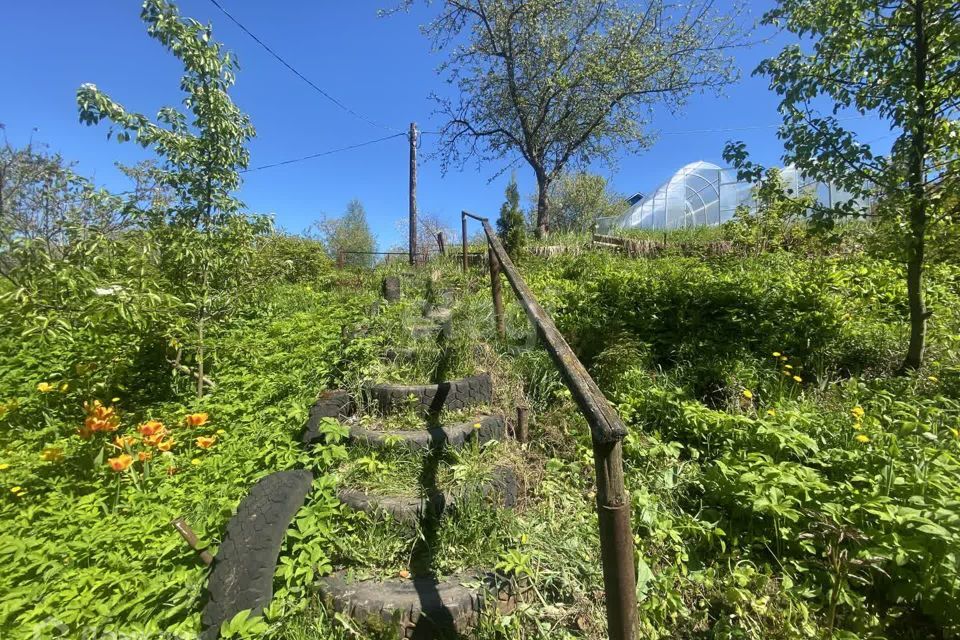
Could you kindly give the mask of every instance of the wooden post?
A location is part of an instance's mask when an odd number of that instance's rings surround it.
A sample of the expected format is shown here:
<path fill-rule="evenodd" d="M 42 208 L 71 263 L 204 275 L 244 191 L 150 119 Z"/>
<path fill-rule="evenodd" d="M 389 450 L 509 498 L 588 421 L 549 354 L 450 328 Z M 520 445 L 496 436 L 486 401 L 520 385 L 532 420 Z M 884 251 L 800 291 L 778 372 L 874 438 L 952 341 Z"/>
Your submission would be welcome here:
<path fill-rule="evenodd" d="M 445 235 L 443 231 L 439 231 L 437 234 L 437 241 L 440 254 L 444 256 L 446 255 L 446 250 Z"/>
<path fill-rule="evenodd" d="M 529 429 L 528 418 L 529 408 L 526 406 L 517 406 L 517 420 L 515 434 L 517 441 L 521 443 L 525 443 L 529 441 Z"/>
<path fill-rule="evenodd" d="M 462 213 L 462 248 L 463 268 L 463 272 L 466 273 L 468 269 L 468 252 L 467 229 L 467 219 L 466 215 Z"/>
<path fill-rule="evenodd" d="M 416 123 L 411 123 L 409 134 L 410 153 L 409 162 L 409 261 L 410 265 L 415 265 L 417 254 L 417 203 L 416 198 L 417 176 L 417 130 Z"/>
<path fill-rule="evenodd" d="M 504 312 L 502 294 L 502 285 L 500 275 L 501 270 L 499 261 L 491 248 L 489 251 L 489 264 L 491 280 L 491 286 L 497 334 L 501 338 L 505 338 L 505 329 Z"/>

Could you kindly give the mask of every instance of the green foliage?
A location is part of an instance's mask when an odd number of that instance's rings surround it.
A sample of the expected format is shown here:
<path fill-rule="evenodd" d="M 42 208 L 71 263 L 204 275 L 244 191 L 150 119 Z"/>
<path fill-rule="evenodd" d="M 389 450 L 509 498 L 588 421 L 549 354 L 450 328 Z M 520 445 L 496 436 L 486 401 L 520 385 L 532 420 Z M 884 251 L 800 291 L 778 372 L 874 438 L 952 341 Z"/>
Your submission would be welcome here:
<path fill-rule="evenodd" d="M 229 318 L 243 302 L 243 298 L 254 294 L 250 270 L 256 236 L 269 230 L 270 224 L 265 218 L 240 214 L 241 203 L 231 194 L 240 184 L 240 171 L 246 168 L 250 157 L 245 144 L 256 134 L 246 115 L 240 112 L 227 94 L 235 79 L 236 59 L 213 40 L 211 28 L 191 19 L 181 19 L 175 6 L 163 0 L 144 0 L 141 16 L 149 33 L 182 62 L 185 70 L 179 87 L 187 94 L 183 101 L 194 117 L 188 125 L 187 116 L 171 107 L 161 108 L 154 123 L 141 114 L 131 113 L 93 85 L 84 83 L 76 93 L 81 122 L 92 126 L 106 119 L 112 124 L 108 137 L 117 129 L 120 142 L 134 138 L 141 146 L 154 148 L 163 165 L 148 172 L 170 196 L 162 207 L 151 206 L 141 213 L 147 246 L 152 249 L 161 287 L 183 302 L 183 312 L 165 332 L 176 349 L 175 361 L 181 366 L 185 350 L 196 362 L 197 396 L 202 396 L 205 383 L 208 323 Z"/>
<path fill-rule="evenodd" d="M 956 68 L 960 60 L 956 28 L 960 10 L 951 0 L 899 1 L 882 6 L 865 0 L 784 0 L 764 16 L 764 22 L 815 42 L 808 50 L 795 43 L 784 48 L 776 57 L 763 61 L 756 71 L 770 77 L 771 86 L 781 97 L 779 109 L 784 119 L 779 135 L 785 142 L 785 162 L 794 164 L 806 177 L 833 184 L 853 195 L 853 199 L 830 207 L 812 206 L 813 220 L 830 225 L 839 218 L 861 215 L 858 207 L 877 200 L 870 213 L 887 222 L 906 265 L 912 335 L 903 364 L 904 370 L 920 367 L 924 354 L 928 314 L 923 277 L 927 237 L 929 230 L 956 225 L 960 211 L 954 196 L 960 176 L 956 168 L 960 153 L 960 140 L 956 98 L 960 91 Z M 846 110 L 879 116 L 897 135 L 889 155 L 878 155 L 851 130 L 843 127 L 837 114 Z M 744 143 L 728 143 L 723 156 L 739 168 L 741 177 L 759 179 L 763 168 L 749 160 Z M 824 103 L 832 113 L 820 116 L 814 106 Z"/>
<path fill-rule="evenodd" d="M 0 612 L 0 629 L 11 637 L 32 637 L 31 633 L 62 624 L 71 638 L 87 627 L 103 633 L 163 632 L 186 638 L 196 634 L 206 571 L 168 523 L 182 515 L 213 552 L 227 519 L 253 482 L 270 471 L 308 465 L 320 474 L 343 458 L 343 446 L 333 442 L 306 455 L 296 443 L 313 396 L 342 373 L 334 369 L 340 347 L 340 324 L 355 319 L 358 306 L 353 298 L 300 286 L 272 288 L 245 321 L 221 338 L 218 388 L 201 400 L 191 400 L 189 384 L 174 378 L 172 396 L 155 383 L 146 388 L 115 387 L 94 367 L 64 369 L 62 364 L 78 345 L 66 345 L 51 351 L 36 335 L 23 339 L 3 333 L 0 388 L 4 389 L 0 414 L 0 484 L 0 555 L 6 568 L 0 575 L 4 599 Z M 289 536 L 273 611 L 277 618 L 302 606 L 307 573 L 322 569 L 329 553 L 330 538 L 336 535 L 339 507 L 330 486 L 319 479 L 308 505 L 300 513 Z M 84 422 L 83 402 L 96 399 L 114 407 L 120 419 L 116 433 L 96 433 L 86 441 L 75 434 Z M 150 419 L 163 422 L 175 443 L 168 452 L 147 445 L 135 427 Z M 114 473 L 105 460 L 123 453 L 111 443 L 115 435 L 132 435 L 137 443 L 124 446 L 135 458 L 128 470 Z M 198 427 L 186 426 L 184 415 L 205 412 L 209 420 Z M 199 435 L 217 438 L 206 450 L 195 441 Z M 135 461 L 139 450 L 153 454 L 148 462 Z M 53 388 L 47 392 L 36 387 L 42 380 Z"/>
<path fill-rule="evenodd" d="M 283 281 L 291 284 L 302 283 L 318 283 L 330 273 L 331 262 L 322 244 L 313 239 L 280 233 L 275 233 L 259 238 L 251 267 L 254 282 L 270 282 Z"/>
<path fill-rule="evenodd" d="M 812 194 L 791 194 L 778 169 L 768 169 L 757 184 L 753 188 L 753 196 L 756 206 L 754 210 L 742 205 L 736 209 L 733 219 L 723 224 L 722 229 L 724 236 L 750 252 L 758 254 L 768 250 L 799 245 L 806 229 L 801 223 L 806 212 L 813 206 L 815 199 Z"/>
<path fill-rule="evenodd" d="M 902 313 L 903 286 L 896 264 L 862 255 L 810 259 L 785 252 L 745 258 L 631 260 L 606 254 L 531 260 L 527 278 L 631 429 L 624 451 L 641 563 L 638 571 L 641 629 L 649 637 L 787 638 L 932 637 L 956 633 L 957 568 L 952 551 L 960 533 L 955 487 L 960 479 L 960 388 L 954 382 L 960 336 L 960 313 L 944 313 L 931 337 L 933 368 L 915 376 L 891 377 L 904 336 L 896 327 Z M 957 309 L 956 266 L 932 268 L 928 287 L 938 307 Z"/>
<path fill-rule="evenodd" d="M 343 259 L 345 265 L 364 267 L 370 267 L 374 264 L 376 256 L 370 253 L 376 251 L 376 240 L 371 232 L 366 219 L 366 213 L 362 203 L 355 199 L 348 203 L 346 211 L 342 217 L 330 219 L 324 218 L 316 223 L 319 233 L 319 239 L 323 244 L 330 258 L 336 260 L 340 251 L 346 252 Z"/>
<path fill-rule="evenodd" d="M 584 172 L 560 175 L 550 188 L 549 199 L 551 227 L 556 231 L 581 233 L 590 232 L 596 219 L 602 217 L 618 216 L 628 208 L 622 196 L 613 192 L 606 178 L 602 176 Z"/>
<path fill-rule="evenodd" d="M 506 188 L 505 193 L 506 200 L 501 207 L 499 216 L 496 222 L 497 233 L 511 258 L 516 259 L 522 251 L 526 242 L 526 231 L 524 217 L 519 205 L 520 198 L 515 176 L 512 176 L 510 182 Z"/>

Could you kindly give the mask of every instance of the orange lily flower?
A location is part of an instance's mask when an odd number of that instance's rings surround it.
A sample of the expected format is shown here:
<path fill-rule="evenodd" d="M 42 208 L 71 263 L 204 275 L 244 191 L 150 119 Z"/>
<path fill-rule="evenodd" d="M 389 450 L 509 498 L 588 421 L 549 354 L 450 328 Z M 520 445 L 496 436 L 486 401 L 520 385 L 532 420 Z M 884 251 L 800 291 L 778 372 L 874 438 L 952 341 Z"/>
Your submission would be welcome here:
<path fill-rule="evenodd" d="M 208 413 L 196 413 L 192 414 L 188 414 L 184 419 L 187 425 L 191 427 L 196 427 L 204 425 L 208 422 L 209 418 Z"/>
<path fill-rule="evenodd" d="M 132 464 L 133 460 L 132 455 L 124 454 L 117 457 L 108 459 L 108 464 L 111 468 L 113 470 L 117 472 L 121 472 L 127 469 Z"/>
<path fill-rule="evenodd" d="M 157 448 L 161 451 L 165 452 L 170 450 L 171 448 L 175 446 L 176 442 L 172 439 L 169 438 L 162 441 L 157 444 Z"/>
<path fill-rule="evenodd" d="M 217 438 L 216 436 L 204 437 L 206 436 L 201 436 L 196 438 L 196 442 L 197 446 L 203 449 L 208 449 L 216 442 Z"/>
<path fill-rule="evenodd" d="M 142 451 L 138 453 L 138 459 L 140 462 L 144 462 L 148 461 L 152 459 L 152 453 L 148 451 Z"/>
<path fill-rule="evenodd" d="M 161 422 L 156 420 L 150 420 L 143 423 L 138 427 L 138 431 L 144 436 L 153 436 L 159 433 L 165 432 L 165 428 Z"/>

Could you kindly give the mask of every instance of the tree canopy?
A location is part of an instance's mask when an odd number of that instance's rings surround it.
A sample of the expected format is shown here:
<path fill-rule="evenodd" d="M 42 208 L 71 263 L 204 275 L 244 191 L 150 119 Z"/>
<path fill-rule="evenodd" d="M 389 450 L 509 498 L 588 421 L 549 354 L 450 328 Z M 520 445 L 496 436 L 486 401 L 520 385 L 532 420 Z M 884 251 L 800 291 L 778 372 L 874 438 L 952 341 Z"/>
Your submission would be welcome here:
<path fill-rule="evenodd" d="M 872 197 L 879 200 L 871 215 L 894 221 L 893 228 L 899 228 L 907 270 L 911 336 L 904 368 L 917 368 L 922 362 L 928 313 L 924 299 L 923 270 L 926 238 L 931 225 L 957 224 L 960 206 L 947 196 L 958 188 L 958 162 L 960 158 L 960 71 L 960 5 L 950 0 L 903 0 L 880 4 L 866 0 L 783 0 L 763 18 L 766 24 L 785 29 L 812 42 L 812 46 L 788 45 L 776 57 L 763 61 L 755 72 L 770 77 L 771 88 L 781 97 L 779 108 L 784 120 L 778 134 L 785 144 L 784 160 L 797 166 L 807 177 L 834 184 L 854 195 L 855 199 L 839 206 L 814 206 L 811 210 L 815 219 L 829 223 L 842 216 L 861 215 L 857 205 Z M 851 111 L 860 115 L 875 114 L 887 122 L 896 136 L 890 154 L 881 155 L 842 123 L 840 114 Z M 723 156 L 740 168 L 741 177 L 756 180 L 764 169 L 749 160 L 744 143 L 729 143 Z M 827 114 L 817 109 L 825 103 Z"/>
<path fill-rule="evenodd" d="M 441 70 L 455 87 L 457 98 L 436 96 L 441 113 L 448 119 L 442 129 L 441 150 L 445 166 L 475 157 L 482 163 L 503 162 L 505 168 L 521 158 L 534 170 L 538 186 L 537 231 L 542 237 L 550 228 L 548 201 L 550 184 L 569 167 L 599 161 L 611 162 L 616 151 L 646 149 L 652 142 L 651 122 L 654 106 L 677 112 L 692 94 L 727 84 L 738 75 L 727 49 L 742 43 L 739 7 L 724 15 L 714 10 L 712 0 L 697 0 L 681 7 L 661 0 L 646 0 L 641 4 L 610 0 L 446 0 L 436 18 L 424 30 L 437 50 L 449 51 Z"/>

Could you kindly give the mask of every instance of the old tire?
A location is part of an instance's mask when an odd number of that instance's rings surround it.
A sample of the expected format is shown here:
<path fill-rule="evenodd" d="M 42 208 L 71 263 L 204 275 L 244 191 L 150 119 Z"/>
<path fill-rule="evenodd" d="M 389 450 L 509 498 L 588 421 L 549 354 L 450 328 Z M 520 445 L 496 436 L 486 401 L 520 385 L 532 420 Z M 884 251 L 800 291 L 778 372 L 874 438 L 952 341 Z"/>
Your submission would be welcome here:
<path fill-rule="evenodd" d="M 442 409 L 455 410 L 465 409 L 476 405 L 491 404 L 493 393 L 492 379 L 488 373 L 484 373 L 434 385 L 404 385 L 368 383 L 364 385 L 364 399 L 368 406 L 377 408 L 380 413 L 384 414 L 406 408 L 410 402 L 409 397 L 413 396 L 412 407 L 422 415 L 438 415 Z"/>
<path fill-rule="evenodd" d="M 202 615 L 202 640 L 218 639 L 222 622 L 229 620 L 240 611 L 250 609 L 252 615 L 259 615 L 272 599 L 273 580 L 279 553 L 286 532 L 294 516 L 302 506 L 311 487 L 313 476 L 308 470 L 291 470 L 273 473 L 257 482 L 240 504 L 235 515 L 228 523 L 208 580 L 208 600 Z"/>
<path fill-rule="evenodd" d="M 320 421 L 324 418 L 341 418 L 351 415 L 355 408 L 352 398 L 348 392 L 341 390 L 332 390 L 321 393 L 309 412 L 309 417 L 301 437 L 301 442 L 308 446 L 319 442 L 323 439 L 318 428 Z"/>

